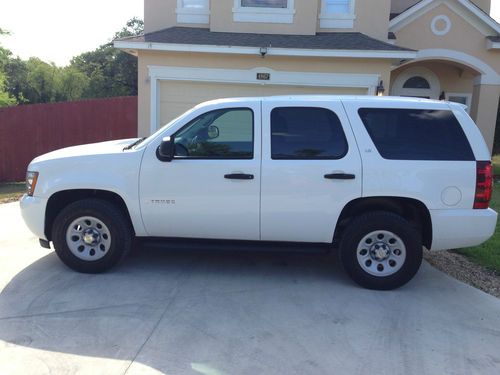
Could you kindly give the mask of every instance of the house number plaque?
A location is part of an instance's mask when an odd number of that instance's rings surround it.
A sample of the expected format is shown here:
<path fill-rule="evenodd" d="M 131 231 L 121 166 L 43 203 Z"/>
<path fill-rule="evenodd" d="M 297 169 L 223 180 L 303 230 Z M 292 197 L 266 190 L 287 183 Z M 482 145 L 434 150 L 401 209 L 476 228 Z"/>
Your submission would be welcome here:
<path fill-rule="evenodd" d="M 271 73 L 257 73 L 257 80 L 268 80 L 266 81 L 270 80 L 271 75 L 269 74 Z"/>

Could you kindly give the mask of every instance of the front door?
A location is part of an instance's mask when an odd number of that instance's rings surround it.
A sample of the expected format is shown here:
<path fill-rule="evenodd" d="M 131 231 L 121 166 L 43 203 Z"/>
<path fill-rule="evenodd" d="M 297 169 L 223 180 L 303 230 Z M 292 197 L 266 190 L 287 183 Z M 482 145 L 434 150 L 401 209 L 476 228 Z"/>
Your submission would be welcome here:
<path fill-rule="evenodd" d="M 185 125 L 174 134 L 175 156 L 171 162 L 161 162 L 156 155 L 157 144 L 150 144 L 145 153 L 141 168 L 140 185 L 140 197 L 143 220 L 149 236 L 220 239 L 259 240 L 260 169 L 261 147 L 260 101 L 255 101 L 238 108 L 219 108 L 203 113 Z"/>
<path fill-rule="evenodd" d="M 348 202 L 361 196 L 361 164 L 360 155 L 348 120 L 340 100 L 310 101 L 280 102 L 264 100 L 262 108 L 262 130 L 263 140 L 262 159 L 261 228 L 261 239 L 269 241 L 286 241 L 328 243 L 332 241 L 336 223 L 341 211 Z"/>

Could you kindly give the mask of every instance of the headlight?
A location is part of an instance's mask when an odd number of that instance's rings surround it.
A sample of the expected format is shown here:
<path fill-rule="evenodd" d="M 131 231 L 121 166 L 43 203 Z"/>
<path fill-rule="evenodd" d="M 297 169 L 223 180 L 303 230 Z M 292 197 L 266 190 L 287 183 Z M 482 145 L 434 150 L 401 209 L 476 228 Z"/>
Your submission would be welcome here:
<path fill-rule="evenodd" d="M 38 178 L 39 172 L 36 172 L 28 171 L 26 175 L 26 192 L 28 196 L 33 196 L 37 182 Z"/>

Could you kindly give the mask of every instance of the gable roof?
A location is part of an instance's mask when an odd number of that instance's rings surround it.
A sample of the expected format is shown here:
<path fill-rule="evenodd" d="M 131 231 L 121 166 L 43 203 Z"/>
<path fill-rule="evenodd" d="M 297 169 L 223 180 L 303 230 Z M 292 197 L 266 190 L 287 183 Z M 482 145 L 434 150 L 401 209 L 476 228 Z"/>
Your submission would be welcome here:
<path fill-rule="evenodd" d="M 500 24 L 497 22 L 489 15 L 471 1 L 469 0 L 422 0 L 410 7 L 400 14 L 391 19 L 389 25 L 389 31 L 396 31 L 403 26 L 413 17 L 417 17 L 422 14 L 424 14 L 442 3 L 453 2 L 457 3 L 466 8 L 469 12 L 477 17 L 482 23 L 490 28 L 499 35 L 500 33 Z"/>
<path fill-rule="evenodd" d="M 294 35 L 225 32 L 212 32 L 206 28 L 173 27 L 135 37 L 119 39 L 114 42 L 115 47 L 123 49 L 140 49 L 175 51 L 234 53 L 252 54 L 259 53 L 260 48 L 267 48 L 269 55 L 321 56 L 344 57 L 362 57 L 385 58 L 414 58 L 415 51 L 390 44 L 370 37 L 358 32 L 342 32 L 320 33 L 313 35 Z"/>

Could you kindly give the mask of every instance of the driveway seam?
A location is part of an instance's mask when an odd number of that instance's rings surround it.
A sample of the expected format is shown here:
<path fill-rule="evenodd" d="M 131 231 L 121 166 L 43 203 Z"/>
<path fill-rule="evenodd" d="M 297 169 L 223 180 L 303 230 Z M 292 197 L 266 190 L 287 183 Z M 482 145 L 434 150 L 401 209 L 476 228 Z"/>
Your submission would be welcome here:
<path fill-rule="evenodd" d="M 179 284 L 186 279 L 190 277 L 190 273 L 186 271 L 196 262 L 195 258 L 189 265 L 187 268 L 180 272 L 178 279 L 175 286 L 175 290 L 170 300 L 165 307 L 164 311 L 163 311 L 158 320 L 143 343 L 139 348 L 134 356 L 125 370 L 123 374 L 126 375 L 133 364 L 146 345 L 150 340 L 152 336 L 164 318 L 167 312 L 178 296 L 180 292 Z M 183 278 L 182 276 L 188 276 Z"/>

